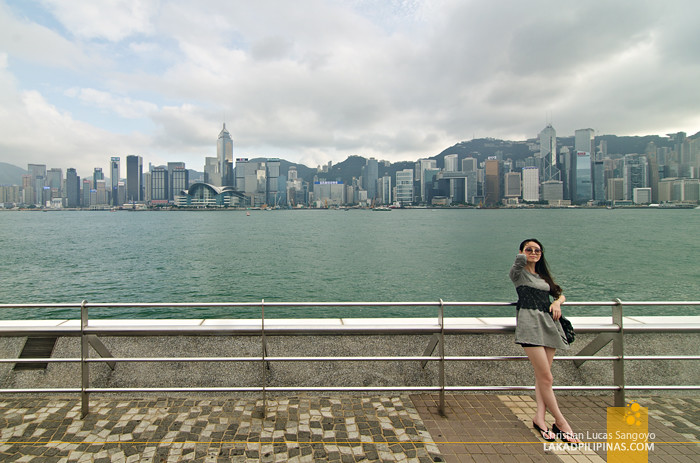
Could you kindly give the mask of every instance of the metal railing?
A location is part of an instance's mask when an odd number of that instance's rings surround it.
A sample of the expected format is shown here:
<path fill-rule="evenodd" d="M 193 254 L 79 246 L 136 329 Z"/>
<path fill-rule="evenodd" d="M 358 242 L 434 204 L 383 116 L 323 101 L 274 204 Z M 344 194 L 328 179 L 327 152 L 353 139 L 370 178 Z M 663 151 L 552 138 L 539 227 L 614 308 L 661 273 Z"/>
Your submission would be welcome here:
<path fill-rule="evenodd" d="M 0 326 L 0 336 L 26 336 L 49 335 L 80 337 L 80 358 L 18 358 L 0 359 L 0 363 L 79 363 L 81 368 L 81 387 L 56 388 L 0 389 L 0 393 L 79 393 L 81 397 L 81 410 L 83 418 L 89 411 L 89 396 L 94 393 L 151 392 L 260 392 L 265 404 L 267 392 L 324 392 L 431 391 L 439 393 L 439 410 L 444 413 L 445 391 L 532 391 L 535 386 L 474 386 L 446 385 L 445 370 L 447 362 L 498 361 L 526 361 L 528 356 L 445 356 L 445 335 L 465 333 L 505 333 L 513 331 L 514 324 L 506 326 L 466 326 L 448 327 L 445 323 L 445 307 L 513 307 L 515 302 L 448 302 L 441 300 L 425 302 L 268 302 L 226 303 L 90 303 L 83 301 L 79 304 L 0 304 L 0 309 L 80 309 L 80 327 L 24 325 Z M 120 362 L 259 362 L 261 367 L 260 386 L 246 387 L 213 387 L 103 388 L 90 386 L 90 363 L 107 363 L 113 370 Z M 269 362 L 302 362 L 336 362 L 419 361 L 423 367 L 429 362 L 438 362 L 438 384 L 430 386 L 374 386 L 278 387 L 266 386 Z M 581 307 L 610 307 L 612 311 L 611 323 L 575 327 L 578 333 L 596 333 L 597 337 L 574 356 L 554 356 L 556 361 L 572 361 L 577 367 L 588 361 L 611 361 L 613 371 L 613 384 L 593 386 L 554 386 L 554 390 L 601 391 L 613 391 L 615 406 L 624 406 L 626 390 L 700 390 L 698 385 L 676 386 L 627 385 L 625 381 L 625 360 L 643 361 L 650 360 L 700 360 L 700 355 L 626 356 L 624 350 L 623 306 L 700 306 L 700 301 L 623 301 L 616 299 L 610 302 L 568 302 L 563 305 Z M 395 334 L 411 333 L 431 335 L 431 342 L 422 356 L 329 356 L 325 357 L 297 356 L 267 356 L 267 335 L 303 335 L 312 333 L 319 334 Z M 108 336 L 219 335 L 253 335 L 261 337 L 261 356 L 235 357 L 140 357 L 114 358 L 100 340 L 99 335 Z M 393 327 L 359 327 L 337 326 L 309 331 L 298 327 L 286 327 L 266 328 L 265 308 L 282 308 L 332 308 L 432 307 L 437 310 L 436 323 Z M 185 327 L 101 326 L 89 325 L 88 309 L 111 309 L 116 308 L 159 308 L 168 309 L 191 308 L 260 308 L 260 327 L 237 325 L 233 319 L 231 326 L 189 326 Z M 638 332 L 700 332 L 700 325 L 680 325 L 671 326 L 647 326 L 630 328 Z M 612 355 L 604 356 L 594 354 L 612 341 Z M 90 345 L 94 348 L 102 358 L 90 358 Z M 432 355 L 438 346 L 438 356 Z"/>

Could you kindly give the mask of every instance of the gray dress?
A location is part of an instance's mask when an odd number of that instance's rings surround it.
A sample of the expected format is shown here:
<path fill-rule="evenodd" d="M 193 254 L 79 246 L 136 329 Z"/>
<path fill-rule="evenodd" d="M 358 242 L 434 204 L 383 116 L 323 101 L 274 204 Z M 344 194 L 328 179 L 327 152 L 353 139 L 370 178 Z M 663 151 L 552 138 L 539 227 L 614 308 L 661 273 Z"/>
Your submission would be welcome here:
<path fill-rule="evenodd" d="M 524 254 L 518 254 L 510 271 L 510 277 L 516 288 L 518 295 L 515 337 L 515 342 L 521 344 L 552 347 L 558 349 L 569 347 L 563 330 L 559 321 L 554 321 L 549 310 L 551 304 L 549 292 L 550 288 L 548 283 L 538 275 L 534 275 L 526 270 L 527 258 Z"/>

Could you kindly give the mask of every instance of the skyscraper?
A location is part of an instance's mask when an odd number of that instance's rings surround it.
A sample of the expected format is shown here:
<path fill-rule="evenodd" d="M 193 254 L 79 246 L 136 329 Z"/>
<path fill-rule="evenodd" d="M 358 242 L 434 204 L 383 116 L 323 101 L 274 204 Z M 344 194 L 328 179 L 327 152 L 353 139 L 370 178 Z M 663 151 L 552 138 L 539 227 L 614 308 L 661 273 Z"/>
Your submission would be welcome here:
<path fill-rule="evenodd" d="M 518 172 L 509 172 L 504 175 L 504 198 L 516 198 L 521 196 L 521 174 Z"/>
<path fill-rule="evenodd" d="M 396 201 L 403 205 L 411 205 L 414 200 L 414 174 L 413 169 L 404 169 L 404 170 L 396 172 Z"/>
<path fill-rule="evenodd" d="M 532 166 L 522 168 L 522 193 L 523 201 L 534 202 L 539 201 L 539 168 Z"/>
<path fill-rule="evenodd" d="M 590 152 L 582 151 L 577 151 L 572 158 L 572 174 L 573 178 L 571 186 L 573 188 L 572 195 L 572 202 L 579 203 L 585 203 L 593 199 L 592 178 L 592 165 Z"/>
<path fill-rule="evenodd" d="M 467 157 L 462 160 L 462 169 L 460 169 L 464 172 L 476 172 L 478 168 L 478 162 L 476 158 L 471 157 Z"/>
<path fill-rule="evenodd" d="M 151 201 L 162 204 L 163 203 L 167 203 L 169 191 L 169 181 L 168 168 L 162 166 L 152 168 L 151 173 Z"/>
<path fill-rule="evenodd" d="M 44 206 L 45 204 L 43 199 L 45 182 L 46 182 L 46 165 L 32 164 L 28 164 L 28 172 L 31 177 L 30 180 L 30 188 L 31 190 L 29 195 L 25 194 L 25 201 L 29 204 L 38 204 Z"/>
<path fill-rule="evenodd" d="M 168 200 L 173 202 L 175 196 L 179 195 L 180 191 L 188 188 L 189 177 L 184 162 L 168 162 L 167 166 L 168 172 Z"/>
<path fill-rule="evenodd" d="M 127 169 L 127 177 L 126 186 L 127 192 L 126 199 L 128 203 L 139 201 L 143 201 L 143 161 L 141 156 L 133 155 L 129 155 L 126 157 Z"/>
<path fill-rule="evenodd" d="M 184 163 L 168 163 L 169 181 L 169 201 L 174 201 L 175 197 L 180 195 L 183 190 L 187 190 L 189 186 L 189 172 L 186 168 Z"/>
<path fill-rule="evenodd" d="M 205 157 L 204 176 L 204 182 L 215 186 L 221 185 L 221 177 L 219 173 L 219 168 L 218 159 L 215 157 Z"/>
<path fill-rule="evenodd" d="M 111 195 L 112 200 L 111 204 L 114 206 L 119 206 L 118 186 L 120 178 L 120 157 L 111 157 L 110 166 Z"/>
<path fill-rule="evenodd" d="M 544 181 L 555 180 L 560 180 L 560 173 L 557 167 L 557 147 L 556 131 L 550 123 L 539 133 L 540 149 L 541 172 Z"/>
<path fill-rule="evenodd" d="M 66 207 L 71 208 L 76 208 L 80 206 L 80 177 L 78 176 L 75 168 L 68 168 L 66 178 Z"/>
<path fill-rule="evenodd" d="M 444 172 L 455 172 L 459 171 L 458 164 L 458 154 L 449 154 L 444 156 Z"/>
<path fill-rule="evenodd" d="M 234 186 L 234 180 L 232 176 L 233 162 L 233 141 L 224 123 L 221 131 L 219 134 L 217 142 L 217 157 L 219 165 L 219 173 L 221 176 L 221 183 L 219 186 Z"/>
<path fill-rule="evenodd" d="M 501 178 L 502 166 L 501 168 L 502 162 L 496 159 L 487 159 L 485 167 L 485 186 L 484 190 L 485 202 L 486 206 L 493 206 L 499 204 L 501 200 L 502 183 Z"/>
<path fill-rule="evenodd" d="M 276 206 L 280 204 L 281 190 L 279 182 L 280 174 L 280 160 L 276 158 L 272 158 L 267 160 L 266 164 L 267 168 L 267 174 L 266 178 L 267 186 L 267 204 L 271 206 Z"/>
<path fill-rule="evenodd" d="M 623 188 L 624 200 L 633 200 L 633 193 L 635 188 L 644 188 L 649 187 L 649 167 L 646 156 L 635 154 L 629 154 L 624 156 Z"/>
<path fill-rule="evenodd" d="M 427 202 L 428 193 L 428 189 L 431 185 L 427 185 L 425 181 L 426 176 L 425 173 L 428 170 L 437 170 L 437 164 L 436 160 L 432 159 L 419 159 L 417 163 L 417 168 L 418 180 L 420 183 L 420 194 L 421 196 L 420 201 L 424 203 Z"/>
<path fill-rule="evenodd" d="M 52 197 L 62 197 L 63 178 L 62 173 L 62 169 L 58 168 L 52 168 L 48 170 L 46 177 L 46 184 L 50 189 L 52 193 Z"/>
<path fill-rule="evenodd" d="M 93 190 L 92 182 L 88 179 L 82 179 L 82 192 L 81 203 L 82 207 L 87 208 L 91 206 L 91 193 L 94 189 Z"/>
<path fill-rule="evenodd" d="M 383 176 L 378 182 L 378 197 L 381 204 L 391 204 L 392 200 L 392 184 L 390 176 Z"/>
<path fill-rule="evenodd" d="M 368 200 L 372 200 L 377 199 L 377 192 L 378 170 L 378 163 L 375 158 L 371 157 L 366 162 L 363 179 L 364 179 L 364 187 L 367 192 Z"/>

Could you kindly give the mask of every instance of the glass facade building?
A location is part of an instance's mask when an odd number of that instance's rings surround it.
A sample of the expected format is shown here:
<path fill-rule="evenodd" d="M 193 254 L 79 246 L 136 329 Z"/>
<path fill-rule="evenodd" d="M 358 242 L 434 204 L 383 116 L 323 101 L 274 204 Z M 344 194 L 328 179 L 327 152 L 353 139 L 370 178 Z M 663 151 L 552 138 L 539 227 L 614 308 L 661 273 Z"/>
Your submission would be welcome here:
<path fill-rule="evenodd" d="M 143 200 L 143 161 L 141 156 L 133 155 L 128 155 L 126 158 L 127 179 L 126 184 L 127 193 L 126 197 L 126 201 L 130 203 Z"/>
<path fill-rule="evenodd" d="M 72 208 L 76 208 L 80 206 L 80 179 L 75 168 L 68 168 L 66 178 L 66 207 Z"/>
<path fill-rule="evenodd" d="M 414 173 L 413 169 L 404 169 L 404 170 L 396 172 L 396 201 L 402 205 L 411 205 L 414 201 Z"/>
<path fill-rule="evenodd" d="M 572 171 L 574 178 L 572 185 L 574 188 L 573 200 L 577 203 L 585 203 L 593 199 L 592 182 L 592 173 L 591 156 L 590 152 L 577 151 L 574 160 L 574 165 Z"/>
<path fill-rule="evenodd" d="M 160 166 L 152 169 L 151 174 L 151 201 L 163 202 L 167 202 L 169 198 L 169 179 L 168 170 L 166 167 Z"/>
<path fill-rule="evenodd" d="M 120 157 L 111 157 L 110 164 L 110 175 L 111 187 L 110 191 L 111 199 L 111 204 L 115 206 L 119 206 L 118 186 L 120 178 Z"/>
<path fill-rule="evenodd" d="M 233 141 L 224 123 L 221 131 L 218 137 L 217 144 L 217 157 L 219 168 L 219 173 L 221 176 L 221 185 L 217 186 L 234 186 L 234 179 L 231 174 L 233 167 Z"/>

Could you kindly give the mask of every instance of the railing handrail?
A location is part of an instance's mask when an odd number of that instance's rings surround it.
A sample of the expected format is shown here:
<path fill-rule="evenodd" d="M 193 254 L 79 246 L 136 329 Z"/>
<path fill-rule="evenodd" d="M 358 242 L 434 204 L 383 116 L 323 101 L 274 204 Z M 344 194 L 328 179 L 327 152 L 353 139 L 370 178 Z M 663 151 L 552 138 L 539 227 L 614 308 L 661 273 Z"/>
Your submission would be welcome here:
<path fill-rule="evenodd" d="M 0 359 L 0 364 L 13 363 L 62 363 L 77 362 L 81 364 L 81 388 L 0 389 L 0 392 L 81 392 L 83 417 L 89 410 L 89 394 L 98 392 L 217 391 L 257 391 L 263 393 L 263 404 L 269 391 L 378 391 L 383 390 L 440 391 L 440 410 L 444 411 L 444 391 L 481 391 L 534 390 L 534 386 L 458 386 L 445 384 L 445 366 L 446 362 L 483 361 L 526 361 L 527 356 L 445 356 L 445 333 L 460 333 L 459 329 L 450 331 L 445 324 L 444 307 L 515 307 L 515 302 L 472 301 L 468 302 L 439 301 L 355 302 L 272 302 L 264 300 L 257 302 L 93 303 L 83 301 L 78 304 L 0 304 L 0 309 L 80 309 L 80 325 L 69 327 L 23 326 L 0 329 L 0 336 L 13 336 L 50 332 L 60 335 L 79 335 L 81 339 L 80 358 Z M 296 325 L 283 330 L 266 327 L 265 309 L 272 307 L 437 307 L 437 322 L 417 330 L 433 336 L 428 349 L 422 356 L 353 356 L 297 357 L 270 356 L 267 352 L 266 335 L 272 333 L 303 334 L 304 330 Z M 193 357 L 111 358 L 89 359 L 89 344 L 101 354 L 110 354 L 98 338 L 100 334 L 111 335 L 121 332 L 133 336 L 154 336 L 168 334 L 241 334 L 242 330 L 219 326 L 200 326 L 184 329 L 160 329 L 154 326 L 122 327 L 111 330 L 109 326 L 90 325 L 88 310 L 103 308 L 257 308 L 261 309 L 260 326 L 244 326 L 245 334 L 258 334 L 263 342 L 261 356 L 235 357 Z M 101 388 L 90 387 L 89 364 L 105 362 L 113 366 L 123 362 L 178 362 L 258 362 L 262 365 L 260 386 L 246 387 Z M 266 385 L 267 365 L 271 362 L 291 362 L 308 361 L 420 361 L 423 366 L 428 362 L 439 362 L 439 386 L 367 386 L 337 387 L 331 386 L 309 387 L 275 387 Z M 624 390 L 646 390 L 652 386 L 626 385 L 624 377 L 624 359 L 637 361 L 648 360 L 700 360 L 700 356 L 691 355 L 639 356 L 624 356 L 624 326 L 623 307 L 638 306 L 699 306 L 700 301 L 623 301 L 616 299 L 611 301 L 567 301 L 565 306 L 612 307 L 611 324 L 595 324 L 586 332 L 599 333 L 597 338 L 573 357 L 557 356 L 556 361 L 573 361 L 576 366 L 588 361 L 612 361 L 614 385 L 556 386 L 556 390 L 614 390 L 616 406 L 624 406 Z M 349 333 L 397 333 L 395 329 L 362 327 L 358 325 L 337 330 Z M 512 326 L 475 326 L 463 328 L 461 332 L 504 332 L 512 330 Z M 668 325 L 645 328 L 651 331 L 684 332 L 682 326 Z M 613 356 L 595 356 L 599 349 L 611 341 L 613 345 Z M 700 390 L 700 386 L 653 386 L 656 389 L 679 390 Z M 439 356 L 432 356 L 435 346 L 439 346 Z M 434 318 L 422 316 L 418 319 Z"/>
<path fill-rule="evenodd" d="M 268 307 L 298 307 L 302 308 L 315 307 L 438 307 L 442 305 L 446 307 L 509 307 L 516 306 L 516 302 L 482 301 L 353 301 L 327 301 L 311 302 L 307 301 L 289 302 L 265 300 L 264 305 Z M 251 301 L 249 302 L 161 302 L 151 303 L 113 302 L 102 303 L 86 302 L 84 307 L 89 308 L 214 308 L 237 307 L 259 308 L 262 301 Z M 576 307 L 612 307 L 618 305 L 623 307 L 644 306 L 700 306 L 700 301 L 567 301 L 562 304 L 563 306 Z M 0 305 L 0 310 L 17 308 L 32 309 L 81 309 L 82 303 L 42 303 L 20 304 L 5 303 Z"/>

